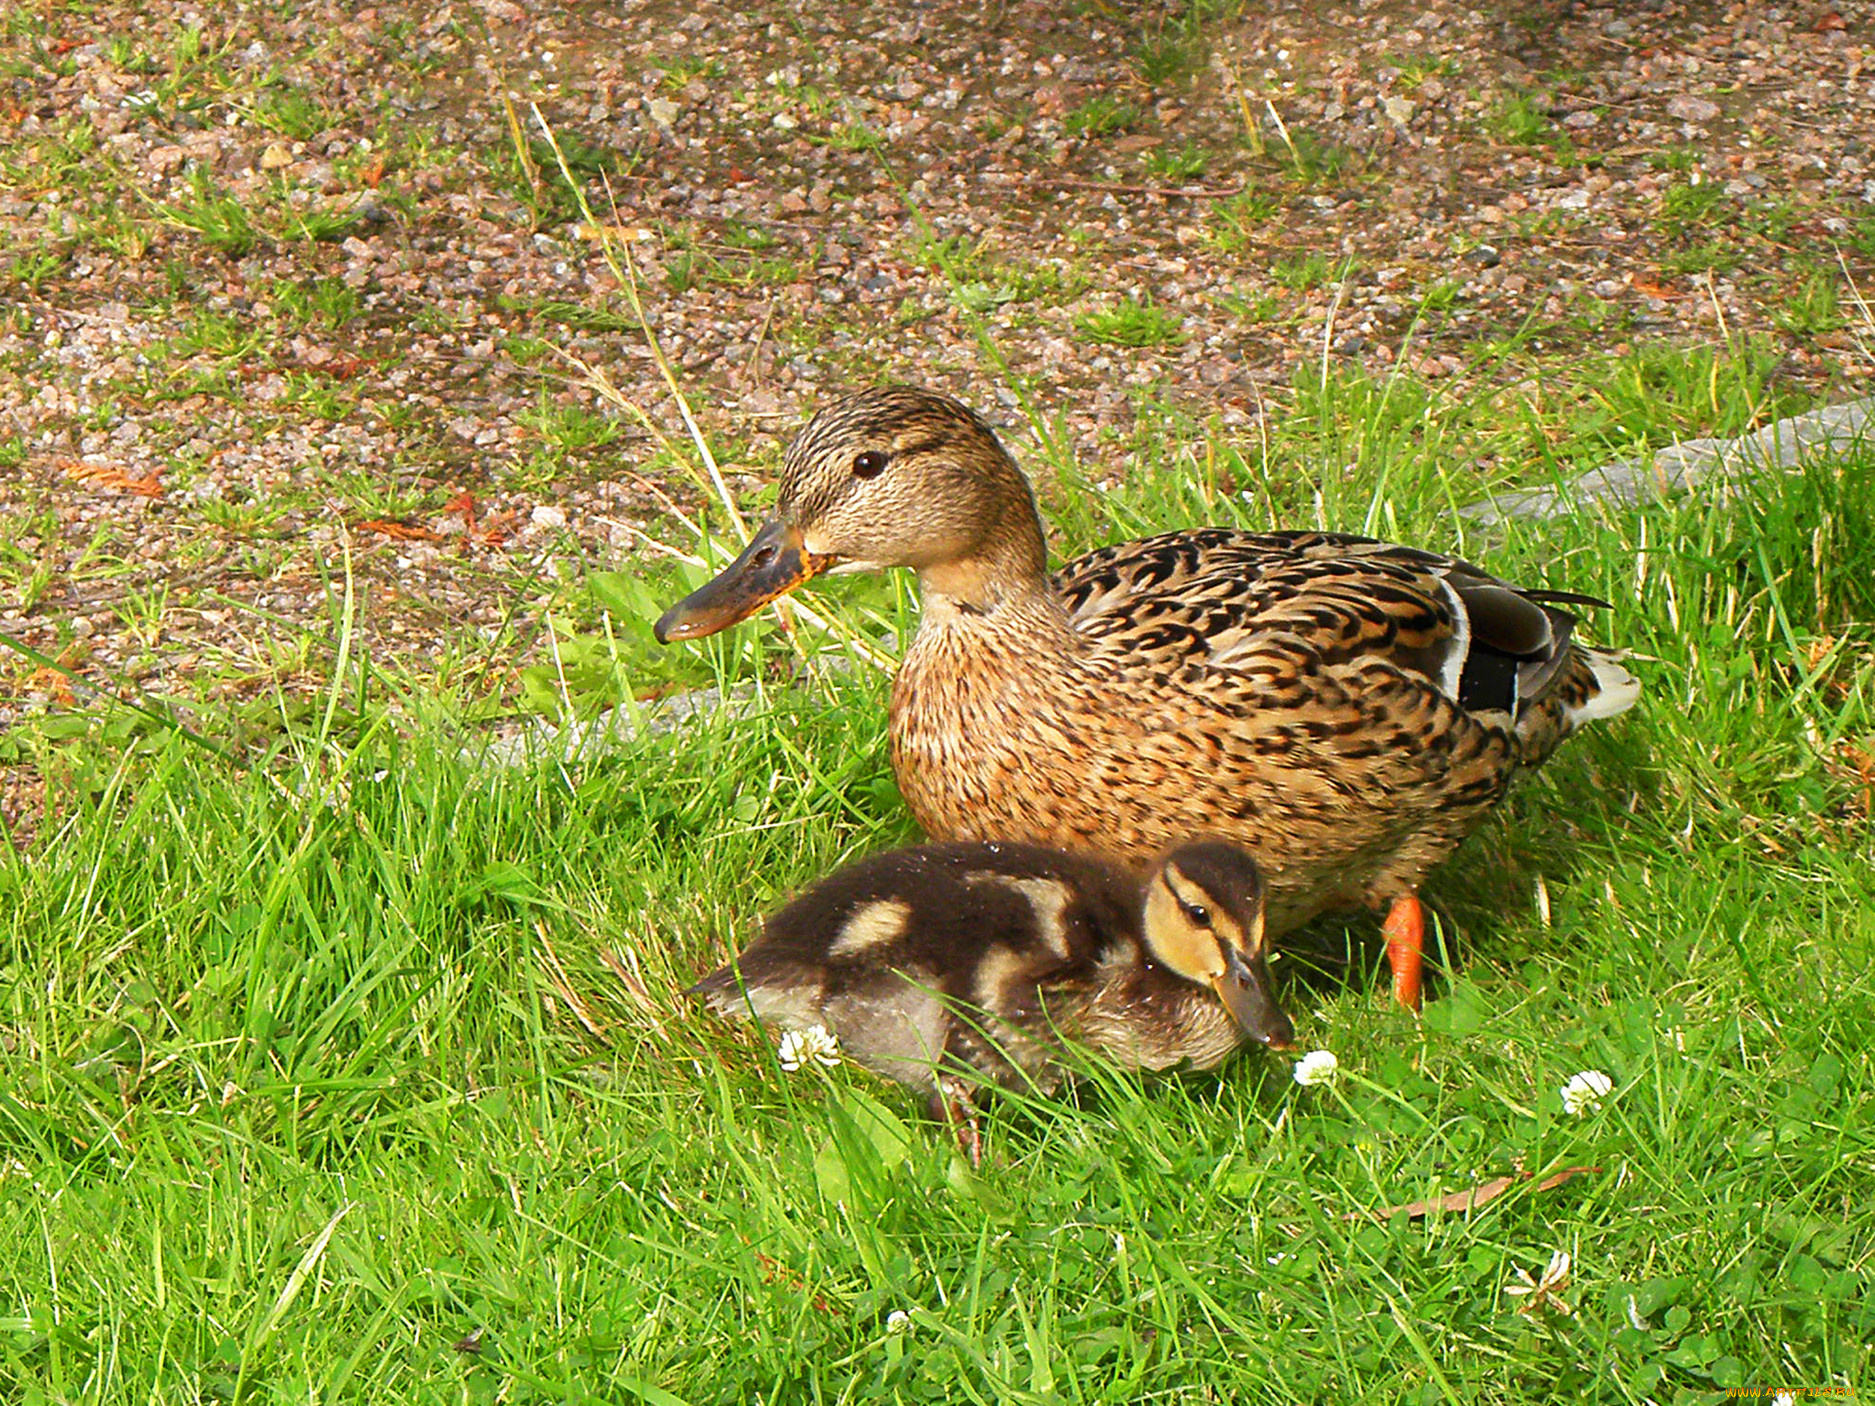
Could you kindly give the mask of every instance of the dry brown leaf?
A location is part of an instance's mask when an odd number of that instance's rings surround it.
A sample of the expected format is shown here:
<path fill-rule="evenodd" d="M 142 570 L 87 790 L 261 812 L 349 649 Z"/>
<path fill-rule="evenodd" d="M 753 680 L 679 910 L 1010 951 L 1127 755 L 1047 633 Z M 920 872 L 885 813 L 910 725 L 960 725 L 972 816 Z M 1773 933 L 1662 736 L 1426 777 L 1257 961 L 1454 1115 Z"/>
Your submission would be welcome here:
<path fill-rule="evenodd" d="M 162 494 L 161 469 L 155 469 L 143 478 L 132 478 L 120 468 L 104 463 L 73 461 L 61 465 L 68 478 L 95 488 L 123 491 L 154 499 Z"/>
<path fill-rule="evenodd" d="M 627 242 L 640 242 L 654 238 L 653 231 L 643 226 L 608 223 L 584 222 L 575 227 L 575 236 L 581 239 L 591 241 L 617 240 Z"/>
<path fill-rule="evenodd" d="M 600 955 L 623 987 L 626 995 L 645 1013 L 656 1015 L 660 1013 L 659 1005 L 652 996 L 648 984 L 644 979 L 635 949 L 627 947 L 626 952 L 629 962 L 612 949 L 601 949 Z"/>
<path fill-rule="evenodd" d="M 63 707 L 73 706 L 76 700 L 70 681 L 62 671 L 42 667 L 35 670 L 27 677 L 26 688 L 30 691 L 44 690 L 50 695 L 54 702 Z"/>
<path fill-rule="evenodd" d="M 1668 300 L 1674 300 L 1684 297 L 1683 293 L 1636 272 L 1630 275 L 1629 283 L 1633 290 L 1645 296 Z"/>
<path fill-rule="evenodd" d="M 371 519 L 358 522 L 353 525 L 355 531 L 374 533 L 402 541 L 440 542 L 446 540 L 444 536 L 427 528 L 398 520 Z"/>
<path fill-rule="evenodd" d="M 1825 769 L 1838 779 L 1846 781 L 1859 788 L 1860 794 L 1851 804 L 1852 813 L 1865 821 L 1875 814 L 1875 753 L 1846 738 L 1838 742 L 1833 752 L 1824 758 Z"/>
<path fill-rule="evenodd" d="M 365 370 L 376 365 L 376 361 L 370 358 L 348 355 L 331 357 L 318 366 L 321 373 L 335 380 L 348 380 Z"/>
<path fill-rule="evenodd" d="M 535 929 L 542 945 L 539 957 L 540 964 L 550 983 L 581 1025 L 592 1035 L 600 1036 L 604 1032 L 572 985 L 571 980 L 552 945 L 544 921 L 536 920 Z"/>
<path fill-rule="evenodd" d="M 1371 1216 L 1376 1219 L 1386 1219 L 1401 1215 L 1420 1217 L 1436 1212 L 1468 1212 L 1478 1209 L 1499 1197 L 1514 1186 L 1531 1179 L 1530 1173 L 1516 1173 L 1490 1180 L 1470 1189 L 1439 1197 L 1405 1203 L 1377 1211 L 1361 1211 L 1349 1213 L 1349 1219 Z M 1601 1172 L 1601 1167 L 1573 1166 L 1560 1169 L 1538 1180 L 1532 1190 L 1538 1192 L 1551 1190 L 1579 1176 Z"/>
<path fill-rule="evenodd" d="M 498 547 L 504 542 L 517 515 L 511 509 L 496 513 L 485 519 L 481 528 L 470 533 L 473 539 L 492 547 Z"/>
<path fill-rule="evenodd" d="M 27 675 L 26 688 L 34 690 L 45 690 L 62 706 L 72 706 L 76 701 L 70 674 L 82 671 L 92 651 L 92 644 L 85 640 L 74 640 L 59 654 L 57 662 L 60 667 L 41 666 Z"/>
<path fill-rule="evenodd" d="M 779 1283 L 792 1290 L 799 1291 L 809 1288 L 806 1279 L 797 1271 L 761 1251 L 752 1251 L 753 1257 L 761 1268 L 765 1282 Z M 820 1313 L 834 1314 L 839 1311 L 820 1294 L 816 1291 L 812 1295 L 812 1305 Z"/>

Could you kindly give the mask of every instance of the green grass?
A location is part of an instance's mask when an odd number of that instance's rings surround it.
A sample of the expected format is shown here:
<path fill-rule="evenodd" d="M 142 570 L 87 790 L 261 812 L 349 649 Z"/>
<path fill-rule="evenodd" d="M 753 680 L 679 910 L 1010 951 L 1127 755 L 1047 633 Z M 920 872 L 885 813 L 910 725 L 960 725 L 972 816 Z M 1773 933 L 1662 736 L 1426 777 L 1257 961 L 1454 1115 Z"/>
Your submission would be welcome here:
<path fill-rule="evenodd" d="M 1281 132 L 1281 141 L 1270 146 L 1269 153 L 1278 166 L 1295 179 L 1307 184 L 1323 183 L 1341 176 L 1355 165 L 1355 153 L 1310 131 L 1299 129 L 1286 129 Z"/>
<path fill-rule="evenodd" d="M 1699 274 L 1709 272 L 1720 274 L 1731 272 L 1744 262 L 1745 252 L 1736 242 L 1723 238 L 1716 238 L 1664 256 L 1661 261 L 1662 271 L 1670 275 Z"/>
<path fill-rule="evenodd" d="M 1875 747 L 1875 450 L 1737 498 L 1468 534 L 1451 510 L 1502 473 L 1456 467 L 1512 451 L 1500 406 L 1443 401 L 1410 381 L 1298 380 L 1268 445 L 1153 418 L 1123 487 L 1094 493 L 1041 420 L 1024 451 L 1066 552 L 1163 525 L 1322 523 L 1461 552 L 1513 577 L 1613 600 L 1587 628 L 1636 649 L 1642 705 L 1568 745 L 1433 881 L 1439 976 L 1420 1022 L 1384 1007 L 1371 919 L 1322 924 L 1279 967 L 1304 1043 L 1340 1054 L 1340 1085 L 1300 1089 L 1282 1059 L 1247 1054 L 1220 1077 L 1140 1083 L 1104 1072 L 1063 1100 L 998 1099 L 986 1117 L 987 1164 L 971 1175 L 899 1091 L 850 1069 L 786 1078 L 760 1040 L 694 1012 L 676 993 L 783 896 L 844 858 L 911 838 L 883 747 L 884 681 L 870 671 L 820 669 L 788 686 L 767 624 L 670 654 L 693 678 L 754 689 L 747 712 L 593 758 L 503 770 L 462 759 L 463 727 L 341 648 L 325 698 L 196 725 L 238 765 L 125 712 L 67 714 L 0 738 L 0 758 L 50 777 L 53 809 L 33 850 L 0 859 L 0 1375 L 6 1400 L 461 1402 L 1714 1402 L 1729 1386 L 1858 1384 L 1875 1327 L 1864 1276 L 1875 1245 L 1875 904 L 1868 794 L 1853 761 Z M 1730 363 L 1687 366 L 1683 398 L 1665 369 L 1617 363 L 1554 396 L 1628 417 L 1609 433 L 1665 443 Z M 617 672 L 614 698 L 656 691 L 642 619 L 689 578 L 644 583 L 599 576 L 573 637 L 617 642 L 574 663 Z M 1375 1222 L 1368 1213 L 1513 1173 L 1600 1167 L 1548 1192 L 1526 1182 L 1479 1211 Z M 879 638 L 914 619 L 906 581 L 832 581 L 816 597 Z M 1508 1287 L 1569 1252 L 1571 1314 L 1520 1314 Z M 1606 1070 L 1617 1087 L 1599 1114 L 1565 1116 L 1558 1090 L 1581 1069 Z"/>
<path fill-rule="evenodd" d="M 1086 289 L 1092 279 L 1079 261 L 1056 260 L 1044 262 L 1018 257 L 1000 257 L 986 238 L 973 239 L 963 236 L 938 237 L 927 233 L 912 241 L 907 255 L 947 283 L 951 302 L 966 313 L 980 315 L 1012 303 L 1067 301 Z"/>
<path fill-rule="evenodd" d="M 1140 109 L 1129 101 L 1099 94 L 1084 101 L 1064 114 L 1062 120 L 1063 131 L 1069 136 L 1102 137 L 1125 131 L 1138 124 L 1142 116 Z"/>
<path fill-rule="evenodd" d="M 1091 311 L 1075 319 L 1075 328 L 1088 340 L 1095 343 L 1136 348 L 1177 345 L 1185 339 L 1181 329 L 1182 315 L 1151 302 L 1130 298 L 1106 308 Z"/>
<path fill-rule="evenodd" d="M 245 206 L 218 188 L 204 171 L 198 169 L 191 178 L 190 197 L 186 204 L 156 206 L 156 213 L 166 223 L 194 231 L 206 246 L 224 255 L 238 257 L 249 252 L 260 242 L 261 236 Z"/>
<path fill-rule="evenodd" d="M 1281 212 L 1281 202 L 1270 194 L 1256 191 L 1248 191 L 1216 203 L 1214 224 L 1207 232 L 1207 240 L 1220 254 L 1235 254 L 1253 246 L 1261 229 Z"/>
<path fill-rule="evenodd" d="M 1271 280 L 1282 286 L 1298 292 L 1323 286 L 1330 281 L 1337 266 L 1328 256 L 1316 251 L 1312 251 L 1304 255 L 1287 256 L 1274 262 L 1269 269 Z"/>
<path fill-rule="evenodd" d="M 1141 80 L 1149 87 L 1157 89 L 1187 84 L 1204 69 L 1208 54 L 1208 46 L 1203 33 L 1201 9 L 1195 6 L 1180 24 L 1162 25 L 1143 34 L 1137 40 L 1133 56 L 1133 65 Z"/>
<path fill-rule="evenodd" d="M 1661 194 L 1659 220 L 1660 227 L 1671 237 L 1685 238 L 1716 221 L 1725 203 L 1724 191 L 1718 183 L 1702 178 L 1667 187 Z"/>
<path fill-rule="evenodd" d="M 1839 330 L 1848 324 L 1849 319 L 1843 315 L 1834 271 L 1819 271 L 1812 274 L 1783 307 L 1772 311 L 1771 317 L 1773 324 L 1795 337 L 1809 337 Z"/>
<path fill-rule="evenodd" d="M 1394 58 L 1391 62 L 1398 75 L 1395 81 L 1406 92 L 1415 92 L 1425 85 L 1428 79 L 1444 79 L 1456 77 L 1462 72 L 1462 66 L 1455 58 L 1415 53 L 1408 53 Z"/>
<path fill-rule="evenodd" d="M 886 138 L 865 123 L 856 121 L 837 125 L 825 138 L 809 137 L 810 141 L 826 145 L 836 150 L 851 152 L 875 151 L 887 146 Z"/>
<path fill-rule="evenodd" d="M 1485 129 L 1492 136 L 1506 144 L 1532 146 L 1557 140 L 1559 135 L 1546 111 L 1529 94 L 1511 93 L 1501 97 L 1495 109 L 1485 120 Z"/>
<path fill-rule="evenodd" d="M 1196 180 L 1203 175 L 1212 158 L 1208 149 L 1188 141 L 1177 148 L 1159 148 L 1145 154 L 1144 163 L 1146 173 L 1155 179 L 1170 182 L 1184 182 Z"/>

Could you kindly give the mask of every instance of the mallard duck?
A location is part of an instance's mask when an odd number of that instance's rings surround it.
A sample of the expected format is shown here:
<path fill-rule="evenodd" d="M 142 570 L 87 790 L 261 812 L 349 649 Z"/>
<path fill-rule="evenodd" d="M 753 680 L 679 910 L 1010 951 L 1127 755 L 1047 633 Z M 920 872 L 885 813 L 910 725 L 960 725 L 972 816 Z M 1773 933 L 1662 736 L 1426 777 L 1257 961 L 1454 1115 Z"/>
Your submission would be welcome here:
<path fill-rule="evenodd" d="M 1576 642 L 1570 605 L 1606 605 L 1576 593 L 1518 588 L 1461 559 L 1342 533 L 1192 528 L 1101 548 L 1048 574 L 1041 521 L 1030 485 L 989 427 L 957 401 L 915 388 L 871 388 L 816 413 L 786 453 L 775 514 L 732 565 L 661 617 L 655 632 L 663 642 L 710 635 L 830 568 L 908 566 L 920 574 L 923 618 L 895 679 L 889 713 L 891 756 L 902 795 L 933 839 L 1013 838 L 1143 863 L 1185 835 L 1217 834 L 1251 850 L 1265 874 L 1270 932 L 1277 937 L 1331 907 L 1365 904 L 1383 910 L 1395 998 L 1416 1009 L 1420 999 L 1421 881 L 1501 799 L 1516 772 L 1539 765 L 1579 725 L 1627 710 L 1640 691 L 1616 653 Z"/>
<path fill-rule="evenodd" d="M 1255 861 L 1236 845 L 1209 840 L 1183 844 L 1161 858 L 1146 880 L 1114 863 L 1026 844 L 989 842 L 928 845 L 876 854 L 837 871 L 777 911 L 739 958 L 702 978 L 688 991 L 723 1015 L 749 1015 L 787 1032 L 824 1028 L 857 1063 L 928 1093 L 932 1114 L 953 1124 L 974 1161 L 978 1153 L 968 1075 L 1007 1087 L 1059 1085 L 1061 1040 L 1083 1045 L 1118 1064 L 1147 1070 L 1215 1068 L 1247 1040 L 1284 1048 L 1294 1040 L 1292 1024 L 1273 998 L 1264 947 L 1263 888 Z"/>

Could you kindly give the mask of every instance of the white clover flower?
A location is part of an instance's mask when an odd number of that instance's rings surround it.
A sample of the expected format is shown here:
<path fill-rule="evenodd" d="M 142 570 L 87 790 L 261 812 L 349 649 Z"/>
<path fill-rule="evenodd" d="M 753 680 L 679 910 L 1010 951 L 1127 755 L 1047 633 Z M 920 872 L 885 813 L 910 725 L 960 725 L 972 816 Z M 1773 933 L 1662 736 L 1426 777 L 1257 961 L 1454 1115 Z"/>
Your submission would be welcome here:
<path fill-rule="evenodd" d="M 1308 1053 L 1295 1064 L 1293 1077 L 1296 1083 L 1306 1087 L 1330 1083 L 1339 1076 L 1339 1060 L 1330 1050 L 1317 1050 Z"/>
<path fill-rule="evenodd" d="M 1788 1391 L 1779 1391 L 1772 1399 L 1772 1406 L 1794 1406 L 1794 1395 Z"/>
<path fill-rule="evenodd" d="M 1564 1112 L 1578 1117 L 1589 1111 L 1599 1111 L 1602 1105 L 1601 1101 L 1613 1092 L 1614 1084 L 1609 1075 L 1598 1070 L 1580 1071 L 1570 1078 L 1560 1091 Z"/>
<path fill-rule="evenodd" d="M 822 1025 L 816 1024 L 801 1030 L 790 1030 L 783 1033 L 778 1043 L 778 1060 L 783 1070 L 792 1073 L 798 1071 L 810 1062 L 816 1062 L 826 1067 L 834 1067 L 843 1062 L 837 1038 Z"/>
<path fill-rule="evenodd" d="M 913 1325 L 911 1314 L 903 1310 L 893 1310 L 886 1318 L 885 1326 L 888 1334 L 897 1335 L 909 1331 Z"/>

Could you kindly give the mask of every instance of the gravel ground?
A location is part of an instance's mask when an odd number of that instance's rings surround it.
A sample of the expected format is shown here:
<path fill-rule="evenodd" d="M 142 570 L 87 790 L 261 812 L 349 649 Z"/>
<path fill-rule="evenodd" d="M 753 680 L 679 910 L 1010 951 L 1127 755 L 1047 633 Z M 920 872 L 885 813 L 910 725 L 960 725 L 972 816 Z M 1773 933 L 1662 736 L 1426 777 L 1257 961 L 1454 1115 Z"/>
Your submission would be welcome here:
<path fill-rule="evenodd" d="M 1875 285 L 1875 4 L 1829 4 L 1297 3 L 1185 10 L 1097 3 L 790 7 L 702 3 L 143 6 L 102 1 L 82 13 L 40 2 L 0 24 L 0 631 L 100 688 L 197 703 L 310 692 L 329 680 L 334 580 L 350 552 L 361 646 L 461 695 L 503 692 L 538 635 L 527 626 L 569 565 L 630 565 L 639 528 L 670 535 L 664 505 L 697 496 L 642 428 L 598 406 L 553 347 L 597 365 L 663 429 L 680 433 L 674 407 L 597 240 L 538 142 L 516 151 L 536 104 L 639 277 L 649 318 L 718 448 L 757 465 L 824 394 L 883 376 L 938 385 L 1009 421 L 1023 385 L 1092 464 L 1117 472 L 1143 402 L 1244 426 L 1281 409 L 1304 361 L 1409 373 L 1465 390 L 1643 346 L 1764 338 L 1788 389 L 1839 400 L 1867 373 L 1852 294 Z M 64 674 L 0 650 L 0 730 L 83 699 Z M 36 812 L 40 774 L 16 747 L 0 810 L 24 834 Z"/>

